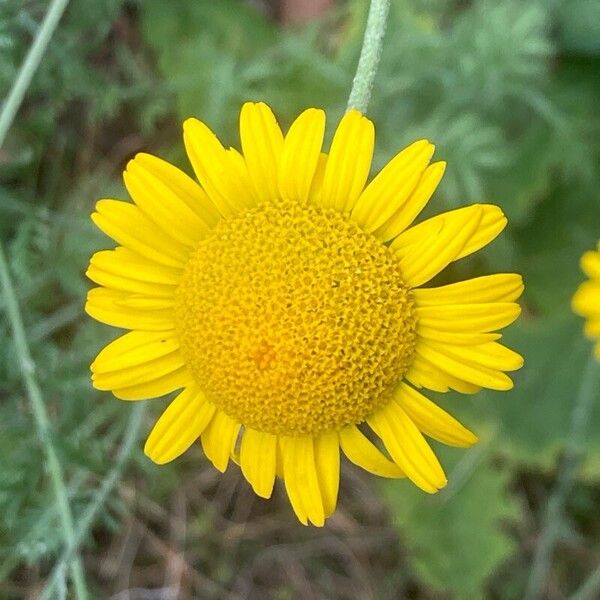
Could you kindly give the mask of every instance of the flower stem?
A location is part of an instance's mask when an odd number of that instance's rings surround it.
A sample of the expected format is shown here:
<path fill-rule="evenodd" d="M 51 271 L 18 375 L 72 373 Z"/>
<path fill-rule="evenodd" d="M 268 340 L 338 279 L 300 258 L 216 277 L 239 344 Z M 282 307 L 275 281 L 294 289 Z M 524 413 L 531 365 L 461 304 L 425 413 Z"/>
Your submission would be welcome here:
<path fill-rule="evenodd" d="M 374 80 L 380 61 L 390 5 L 390 0 L 371 0 L 361 51 L 348 102 L 348 111 L 353 108 L 365 114 L 371 97 Z"/>
<path fill-rule="evenodd" d="M 46 587 L 40 599 L 45 600 L 53 597 L 54 590 L 60 579 L 60 575 L 64 568 L 72 559 L 92 524 L 98 512 L 117 483 L 139 437 L 145 406 L 141 403 L 137 403 L 131 411 L 128 423 L 125 432 L 125 438 L 112 468 L 96 492 L 93 499 L 83 513 L 77 525 L 77 529 L 73 539 L 64 550 L 47 581 Z"/>
<path fill-rule="evenodd" d="M 61 523 L 66 544 L 70 545 L 74 536 L 74 524 L 66 490 L 63 472 L 51 438 L 50 423 L 41 392 L 35 376 L 35 364 L 30 355 L 20 311 L 5 255 L 0 243 L 0 281 L 7 315 L 11 328 L 16 352 L 24 385 L 30 401 L 40 440 L 41 441 L 58 506 Z M 3 104 L 0 113 L 0 148 L 4 143 L 8 132 L 21 105 L 26 92 L 47 48 L 49 42 L 68 3 L 68 0 L 53 0 L 48 9 L 34 40 Z M 78 557 L 70 562 L 70 567 L 76 598 L 83 600 L 88 597 L 82 565 Z"/>
<path fill-rule="evenodd" d="M 565 453 L 558 476 L 556 485 L 548 501 L 542 532 L 537 547 L 525 595 L 525 600 L 537 600 L 544 596 L 544 586 L 551 563 L 553 549 L 561 531 L 564 506 L 573 485 L 577 473 L 577 469 L 585 452 L 585 441 L 590 415 L 594 402 L 598 398 L 600 370 L 592 352 L 585 367 L 580 384 L 579 391 L 572 410 L 570 429 L 565 448 Z"/>
<path fill-rule="evenodd" d="M 49 42 L 66 7 L 69 0 L 53 0 L 47 12 L 25 59 L 2 106 L 0 117 L 0 147 L 1 147 L 18 111 L 35 72 L 39 66 Z"/>
<path fill-rule="evenodd" d="M 19 364 L 22 379 L 29 398 L 40 441 L 46 457 L 46 461 L 52 485 L 58 506 L 61 523 L 66 544 L 70 545 L 74 538 L 74 525 L 66 490 L 63 472 L 51 438 L 50 423 L 40 388 L 35 375 L 35 364 L 31 356 L 26 338 L 22 319 L 16 296 L 3 250 L 0 243 L 0 285 L 2 289 L 6 313 L 12 330 L 14 345 Z M 71 564 L 71 571 L 76 597 L 83 600 L 88 597 L 82 566 L 77 557 Z"/>

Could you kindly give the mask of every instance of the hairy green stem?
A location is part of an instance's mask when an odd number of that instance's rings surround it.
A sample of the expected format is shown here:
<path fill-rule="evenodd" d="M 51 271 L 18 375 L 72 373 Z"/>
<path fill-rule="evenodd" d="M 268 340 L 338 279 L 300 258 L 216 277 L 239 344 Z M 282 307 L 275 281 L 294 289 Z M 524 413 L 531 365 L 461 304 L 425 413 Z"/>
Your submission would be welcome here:
<path fill-rule="evenodd" d="M 35 72 L 39 66 L 49 42 L 66 7 L 69 0 L 53 0 L 45 16 L 32 45 L 20 69 L 2 106 L 0 117 L 0 147 L 1 147 L 18 111 Z"/>
<path fill-rule="evenodd" d="M 348 109 L 356 109 L 365 114 L 371 97 L 374 80 L 380 61 L 390 5 L 390 0 L 371 0 L 361 51 L 348 102 Z"/>
<path fill-rule="evenodd" d="M 41 441 L 57 503 L 65 541 L 67 545 L 72 541 L 74 534 L 73 519 L 69 503 L 62 469 L 52 442 L 48 416 L 41 392 L 35 376 L 35 365 L 31 357 L 25 334 L 20 311 L 5 255 L 0 243 L 0 281 L 7 315 L 12 331 L 15 348 L 23 381 L 32 409 L 39 437 Z M 68 0 L 53 0 L 48 9 L 42 23 L 13 83 L 0 112 L 0 147 L 2 147 L 27 90 L 68 3 Z M 88 596 L 82 565 L 79 558 L 75 557 L 69 565 L 75 591 L 75 597 L 85 600 Z"/>
<path fill-rule="evenodd" d="M 544 519 L 544 523 L 540 539 L 538 543 L 525 595 L 525 600 L 537 600 L 544 596 L 544 586 L 551 563 L 553 548 L 559 536 L 563 517 L 564 505 L 571 490 L 577 473 L 577 469 L 585 452 L 585 439 L 587 432 L 591 410 L 599 392 L 599 381 L 600 369 L 592 352 L 585 367 L 577 397 L 572 411 L 570 429 L 566 445 L 564 458 L 559 473 L 556 485 L 549 499 Z"/>
<path fill-rule="evenodd" d="M 52 485 L 57 502 L 66 545 L 70 545 L 74 538 L 74 526 L 62 468 L 53 444 L 51 436 L 50 423 L 40 388 L 35 375 L 35 364 L 32 360 L 25 334 L 22 318 L 2 246 L 0 243 L 0 283 L 3 295 L 5 308 L 12 331 L 13 340 L 23 382 L 29 399 L 41 444 L 46 457 L 46 461 Z M 71 564 L 71 573 L 77 598 L 84 599 L 88 597 L 81 561 L 77 558 Z"/>
<path fill-rule="evenodd" d="M 101 486 L 96 492 L 93 499 L 85 510 L 77 524 L 77 528 L 72 540 L 63 552 L 55 566 L 48 580 L 46 587 L 42 596 L 42 600 L 51 599 L 56 586 L 60 581 L 61 573 L 77 551 L 94 520 L 99 510 L 116 484 L 138 439 L 143 419 L 144 405 L 138 402 L 132 409 L 125 431 L 125 438 L 112 469 L 104 479 Z"/>

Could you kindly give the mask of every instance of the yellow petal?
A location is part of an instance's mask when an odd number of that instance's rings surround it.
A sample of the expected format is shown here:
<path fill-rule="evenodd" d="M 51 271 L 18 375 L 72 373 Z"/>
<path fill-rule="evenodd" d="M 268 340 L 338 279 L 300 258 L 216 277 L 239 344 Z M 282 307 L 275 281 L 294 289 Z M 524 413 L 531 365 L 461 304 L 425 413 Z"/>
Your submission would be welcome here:
<path fill-rule="evenodd" d="M 315 172 L 310 189 L 308 200 L 310 204 L 317 206 L 320 200 L 322 191 L 328 156 L 326 153 L 320 153 Z"/>
<path fill-rule="evenodd" d="M 403 205 L 399 207 L 389 220 L 380 227 L 375 233 L 378 238 L 387 241 L 393 239 L 405 230 L 414 220 L 427 204 L 442 179 L 446 166 L 445 162 L 441 161 L 432 164 L 426 168 L 412 193 Z"/>
<path fill-rule="evenodd" d="M 482 387 L 480 385 L 476 385 L 454 376 L 447 373 L 443 373 L 443 376 L 448 385 L 449 389 L 451 389 L 463 394 L 475 394 L 481 391 Z"/>
<path fill-rule="evenodd" d="M 241 425 L 218 409 L 210 422 L 201 434 L 201 443 L 205 454 L 217 470 L 224 473 L 227 468 L 230 456 L 234 450 Z"/>
<path fill-rule="evenodd" d="M 168 289 L 179 284 L 182 273 L 182 268 L 175 268 L 163 265 L 142 256 L 124 247 L 118 247 L 114 250 L 100 251 L 94 254 L 90 262 L 90 267 L 123 279 L 128 278 L 137 281 L 155 284 L 160 287 L 164 285 Z"/>
<path fill-rule="evenodd" d="M 585 324 L 584 331 L 587 337 L 594 338 L 600 336 L 600 318 L 590 318 Z"/>
<path fill-rule="evenodd" d="M 464 394 L 473 394 L 478 392 L 482 389 L 481 386 L 472 384 L 441 370 L 435 365 L 418 354 L 417 354 L 405 375 L 405 379 L 417 388 L 426 388 L 433 391 L 440 392 L 446 392 L 451 389 Z"/>
<path fill-rule="evenodd" d="M 215 408 L 211 403 L 207 402 L 203 394 L 194 385 L 179 394 L 169 405 L 160 417 L 153 428 L 146 442 L 144 449 L 145 454 L 157 464 L 165 464 L 180 456 L 197 440 L 208 424 L 214 414 Z"/>
<path fill-rule="evenodd" d="M 405 373 L 404 378 L 417 388 L 425 388 L 437 392 L 445 393 L 450 389 L 444 373 L 419 356 L 415 356 L 408 371 Z"/>
<path fill-rule="evenodd" d="M 438 243 L 435 237 L 447 227 L 458 230 L 464 227 L 469 227 L 474 219 L 478 219 L 476 228 L 472 230 L 471 234 L 465 238 L 463 243 L 452 260 L 458 260 L 480 249 L 492 241 L 506 226 L 507 220 L 500 208 L 494 205 L 480 204 L 475 204 L 443 213 L 412 227 L 396 238 L 392 244 L 392 248 L 401 256 L 405 256 L 412 251 L 420 246 Z"/>
<path fill-rule="evenodd" d="M 112 390 L 113 395 L 121 400 L 134 401 L 160 397 L 173 391 L 193 385 L 194 381 L 187 368 L 184 366 L 150 380 L 127 386 L 116 388 Z"/>
<path fill-rule="evenodd" d="M 516 274 L 494 274 L 475 278 L 439 287 L 414 289 L 413 294 L 418 306 L 463 304 L 472 303 L 482 304 L 488 302 L 514 302 L 519 298 L 524 288 L 521 275 Z"/>
<path fill-rule="evenodd" d="M 142 310 L 124 307 L 120 303 L 129 295 L 102 288 L 96 288 L 89 291 L 86 311 L 94 318 L 117 326 L 159 331 L 133 331 L 113 341 L 101 351 L 91 366 L 93 384 L 97 389 L 110 390 L 119 398 L 127 400 L 136 400 L 159 396 L 184 386 L 189 380 L 189 375 L 183 365 L 183 360 L 179 351 L 179 344 L 173 332 L 172 310 Z"/>
<path fill-rule="evenodd" d="M 316 526 L 323 526 L 325 519 L 325 510 L 316 469 L 313 438 L 309 436 L 288 437 L 282 436 L 280 440 L 283 462 L 284 480 L 287 493 L 293 508 L 300 521 L 304 524 L 310 522 Z"/>
<path fill-rule="evenodd" d="M 242 107 L 240 117 L 240 133 L 242 149 L 252 183 L 255 195 L 259 202 L 275 201 L 280 198 L 277 178 L 280 158 L 283 148 L 283 136 L 275 117 L 269 107 L 263 103 L 255 103 L 247 102 Z"/>
<path fill-rule="evenodd" d="M 443 343 L 428 340 L 426 343 L 429 347 L 457 360 L 474 365 L 480 365 L 494 370 L 509 371 L 520 369 L 523 365 L 523 359 L 519 354 L 496 342 L 491 342 L 483 344 L 470 346 L 466 345 L 455 346 Z"/>
<path fill-rule="evenodd" d="M 517 318 L 521 311 L 518 304 L 507 302 L 498 303 L 466 304 L 416 307 L 415 311 L 419 320 L 419 326 L 453 332 L 488 332 L 503 328 L 511 323 Z"/>
<path fill-rule="evenodd" d="M 586 251 L 582 256 L 580 260 L 580 265 L 585 274 L 589 277 L 593 279 L 600 279 L 600 252 L 592 251 Z"/>
<path fill-rule="evenodd" d="M 600 282 L 590 281 L 586 281 L 580 285 L 573 297 L 572 302 L 573 311 L 582 316 L 595 315 L 600 316 Z"/>
<path fill-rule="evenodd" d="M 91 371 L 97 374 L 129 369 L 144 363 L 154 361 L 179 350 L 179 343 L 174 331 L 153 332 L 137 331 L 132 331 L 116 339 L 103 348 L 91 365 Z"/>
<path fill-rule="evenodd" d="M 398 392 L 394 395 L 394 399 L 403 409 L 412 420 L 421 432 L 441 442 L 452 446 L 465 447 L 471 446 L 478 441 L 477 437 L 457 420 L 445 411 L 408 385 L 401 383 Z"/>
<path fill-rule="evenodd" d="M 243 434 L 240 451 L 240 463 L 243 474 L 257 495 L 264 498 L 271 498 L 276 472 L 277 444 L 277 437 L 271 434 L 254 430 L 246 427 Z"/>
<path fill-rule="evenodd" d="M 370 171 L 374 144 L 374 127 L 372 122 L 356 110 L 350 110 L 343 117 L 335 133 L 327 161 L 319 204 L 327 208 L 333 208 L 341 212 L 350 211 L 363 190 Z"/>
<path fill-rule="evenodd" d="M 337 501 L 340 479 L 340 448 L 338 436 L 337 432 L 326 432 L 320 434 L 315 438 L 314 443 L 315 461 L 319 485 L 321 491 L 325 515 L 327 519 L 335 510 Z"/>
<path fill-rule="evenodd" d="M 418 335 L 425 339 L 452 345 L 467 345 L 469 346 L 482 344 L 495 341 L 501 338 L 501 334 L 497 333 L 460 332 L 451 332 L 424 327 L 418 324 Z"/>
<path fill-rule="evenodd" d="M 121 299 L 116 300 L 116 304 L 123 307 L 136 309 L 137 310 L 157 311 L 164 310 L 173 310 L 175 299 L 172 297 L 152 297 L 145 294 L 131 294 L 125 293 Z"/>
<path fill-rule="evenodd" d="M 121 303 L 132 295 L 122 292 L 100 287 L 89 290 L 85 307 L 85 311 L 96 320 L 114 326 L 129 329 L 138 329 L 148 331 L 157 331 L 172 330 L 174 326 L 173 315 L 173 309 L 145 310 L 125 306 Z"/>
<path fill-rule="evenodd" d="M 91 217 L 97 227 L 120 244 L 133 251 L 147 258 L 169 267 L 182 268 L 189 257 L 190 248 L 157 226 L 144 215 L 138 207 L 132 204 L 115 200 L 105 199 L 97 202 L 96 211 Z"/>
<path fill-rule="evenodd" d="M 494 205 L 483 205 L 483 215 L 480 223 L 475 233 L 475 235 L 471 236 L 455 260 L 458 260 L 471 254 L 479 250 L 487 245 L 492 241 L 503 231 L 507 224 L 507 219 L 500 208 Z"/>
<path fill-rule="evenodd" d="M 126 188 L 134 201 L 149 220 L 168 233 L 174 233 L 179 241 L 193 248 L 210 231 L 210 227 L 180 196 L 176 188 L 170 186 L 168 181 L 164 181 L 150 169 L 145 166 L 146 161 L 141 161 L 136 158 L 129 162 L 123 176 Z"/>
<path fill-rule="evenodd" d="M 283 480 L 284 476 L 283 467 L 283 458 L 281 445 L 278 440 L 276 451 L 276 476 Z"/>
<path fill-rule="evenodd" d="M 127 274 L 124 275 L 105 270 L 97 266 L 94 261 L 94 256 L 86 272 L 86 276 L 98 285 L 122 292 L 137 295 L 152 296 L 156 298 L 165 298 L 173 300 L 175 294 L 176 286 L 159 284 L 140 280 Z"/>
<path fill-rule="evenodd" d="M 107 372 L 94 372 L 92 376 L 93 385 L 97 389 L 107 391 L 147 383 L 174 372 L 182 368 L 184 365 L 183 359 L 178 349 L 170 353 L 161 356 L 152 360 L 146 360 L 140 359 L 140 362 L 125 369 L 121 369 Z"/>
<path fill-rule="evenodd" d="M 184 142 L 188 156 L 198 180 L 207 194 L 222 216 L 227 217 L 255 205 L 254 192 L 243 184 L 248 177 L 239 177 L 240 165 L 232 153 L 228 153 L 212 131 L 202 122 L 191 117 L 184 122 Z"/>
<path fill-rule="evenodd" d="M 381 438 L 387 450 L 395 462 L 416 485 L 428 493 L 434 493 L 446 485 L 447 481 L 442 468 L 435 455 L 419 430 L 403 409 L 394 402 L 390 402 L 387 406 L 375 413 L 368 419 L 368 423 Z"/>
<path fill-rule="evenodd" d="M 379 449 L 355 426 L 350 426 L 343 429 L 339 432 L 340 445 L 344 453 L 351 462 L 369 472 L 382 477 L 391 478 L 400 478 L 405 476 L 397 465 L 385 457 Z"/>
<path fill-rule="evenodd" d="M 221 217 L 219 212 L 206 193 L 192 178 L 170 163 L 155 156 L 144 153 L 138 153 L 135 158 L 136 164 L 151 172 L 175 193 L 201 221 L 212 228 L 218 223 Z"/>
<path fill-rule="evenodd" d="M 449 355 L 446 349 L 435 348 L 427 343 L 419 343 L 416 350 L 418 354 L 444 371 L 467 382 L 490 389 L 506 391 L 513 388 L 513 383 L 511 379 L 503 373 L 497 370 L 482 366 L 464 362 Z"/>
<path fill-rule="evenodd" d="M 246 162 L 242 154 L 234 148 L 229 148 L 225 151 L 229 159 L 231 168 L 236 172 L 236 178 L 240 183 L 244 190 L 248 191 L 252 189 L 252 185 Z M 256 199 L 253 190 L 250 195 L 254 198 L 254 203 L 256 203 Z"/>
<path fill-rule="evenodd" d="M 432 227 L 428 227 L 425 235 L 421 236 L 407 248 L 404 244 L 404 236 L 410 234 L 411 230 L 400 236 L 392 243 L 391 248 L 401 257 L 400 264 L 404 280 L 410 287 L 416 287 L 430 280 L 458 257 L 464 247 L 476 233 L 483 215 L 483 208 L 479 205 L 474 205 L 467 208 L 449 212 L 436 219 Z M 416 225 L 413 230 L 421 227 Z"/>
<path fill-rule="evenodd" d="M 365 231 L 371 232 L 386 223 L 393 214 L 400 210 L 416 187 L 433 154 L 435 147 L 426 140 L 420 140 L 410 145 L 394 157 L 369 184 L 359 197 L 352 211 L 352 219 L 359 223 Z"/>
<path fill-rule="evenodd" d="M 279 169 L 279 189 L 281 198 L 300 202 L 304 202 L 308 200 L 312 183 L 318 166 L 325 128 L 325 113 L 321 110 L 312 108 L 305 111 L 294 121 L 285 137 Z"/>

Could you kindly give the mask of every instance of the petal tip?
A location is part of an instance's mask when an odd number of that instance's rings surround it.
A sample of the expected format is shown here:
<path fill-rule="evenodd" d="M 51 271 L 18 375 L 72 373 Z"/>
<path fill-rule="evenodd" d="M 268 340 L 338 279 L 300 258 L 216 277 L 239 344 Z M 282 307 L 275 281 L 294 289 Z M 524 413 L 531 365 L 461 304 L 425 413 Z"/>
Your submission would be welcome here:
<path fill-rule="evenodd" d="M 467 430 L 464 437 L 464 447 L 471 447 L 480 442 L 480 438 L 474 433 L 468 430 Z"/>
<path fill-rule="evenodd" d="M 156 446 L 149 438 L 145 445 L 143 450 L 145 455 L 154 463 L 158 465 L 162 465 L 169 462 L 168 458 L 156 452 Z"/>
<path fill-rule="evenodd" d="M 133 158 L 132 158 L 126 163 L 125 168 L 123 172 L 123 176 L 124 180 L 127 177 L 131 177 L 132 171 L 137 169 L 139 162 L 137 159 L 137 155 Z"/>
<path fill-rule="evenodd" d="M 431 495 L 435 495 L 446 486 L 448 482 L 446 477 L 442 478 L 444 479 L 439 479 L 434 482 L 429 483 L 426 485 L 422 483 L 418 484 L 418 487 L 423 491 Z"/>
<path fill-rule="evenodd" d="M 228 461 L 224 464 L 218 464 L 212 461 L 211 461 L 215 469 L 219 471 L 221 473 L 225 473 L 226 469 L 227 471 Z"/>
<path fill-rule="evenodd" d="M 266 500 L 270 499 L 272 495 L 272 490 L 268 492 L 263 489 L 252 486 L 251 486 L 255 494 L 261 498 L 262 498 Z"/>
<path fill-rule="evenodd" d="M 515 360 L 515 365 L 516 365 L 514 370 L 516 370 L 521 369 L 524 365 L 524 357 L 521 355 L 517 353 L 518 359 Z"/>
<path fill-rule="evenodd" d="M 191 128 L 189 127 L 194 127 L 200 124 L 200 121 L 195 117 L 187 117 L 183 122 L 182 126 L 184 130 Z"/>

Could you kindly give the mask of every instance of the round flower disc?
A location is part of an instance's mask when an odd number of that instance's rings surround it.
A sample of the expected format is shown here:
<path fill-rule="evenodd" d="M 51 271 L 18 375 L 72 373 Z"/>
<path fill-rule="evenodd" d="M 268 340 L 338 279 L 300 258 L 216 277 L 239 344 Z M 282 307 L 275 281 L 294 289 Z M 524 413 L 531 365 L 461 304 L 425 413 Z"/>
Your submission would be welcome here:
<path fill-rule="evenodd" d="M 336 211 L 287 202 L 262 205 L 218 224 L 208 238 L 200 242 L 189 262 L 176 297 L 176 324 L 186 362 L 206 396 L 228 415 L 260 431 L 283 435 L 313 434 L 358 423 L 389 401 L 390 394 L 413 360 L 416 337 L 416 320 L 410 291 L 403 282 L 399 264 L 389 249 Z"/>

